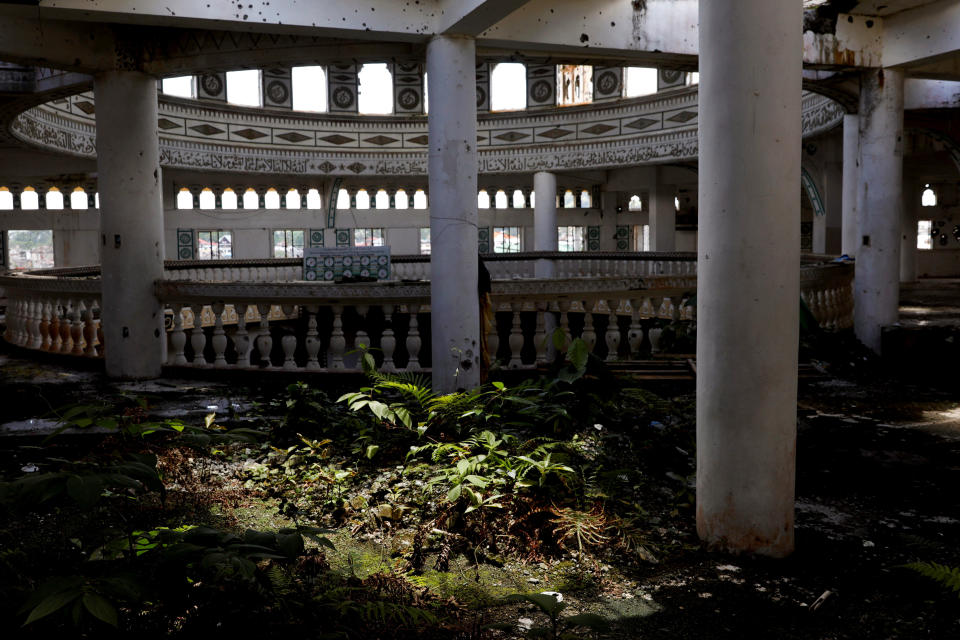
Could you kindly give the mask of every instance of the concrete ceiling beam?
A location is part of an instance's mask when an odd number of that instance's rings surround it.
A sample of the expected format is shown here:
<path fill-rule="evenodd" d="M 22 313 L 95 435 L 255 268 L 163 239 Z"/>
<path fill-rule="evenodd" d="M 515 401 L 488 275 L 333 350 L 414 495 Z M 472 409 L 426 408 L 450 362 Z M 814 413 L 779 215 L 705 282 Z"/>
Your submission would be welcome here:
<path fill-rule="evenodd" d="M 437 27 L 438 33 L 476 36 L 508 16 L 513 12 L 529 2 L 529 0 L 445 0 L 442 5 Z"/>

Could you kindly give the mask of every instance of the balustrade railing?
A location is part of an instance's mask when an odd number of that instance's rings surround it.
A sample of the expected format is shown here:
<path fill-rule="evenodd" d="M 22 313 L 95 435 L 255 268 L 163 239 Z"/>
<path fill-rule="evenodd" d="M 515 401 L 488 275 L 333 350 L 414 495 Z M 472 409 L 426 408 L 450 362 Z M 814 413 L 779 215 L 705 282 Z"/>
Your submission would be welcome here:
<path fill-rule="evenodd" d="M 383 371 L 415 371 L 430 367 L 431 316 L 427 256 L 394 256 L 393 282 L 323 283 L 300 281 L 300 260 L 167 263 L 164 279 L 157 283 L 157 295 L 167 308 L 167 363 L 172 366 L 300 371 L 344 371 L 358 369 L 357 350 L 369 346 Z M 540 253 L 484 259 L 494 278 L 491 298 L 495 319 L 485 330 L 489 360 L 509 368 L 533 368 L 552 358 L 552 336 L 558 328 L 566 341 L 580 336 L 594 353 L 608 361 L 629 360 L 661 352 L 668 336 L 675 347 L 691 352 L 696 315 L 691 302 L 696 289 L 695 254 L 609 254 L 597 256 Z M 8 298 L 5 340 L 20 347 L 87 357 L 103 356 L 98 268 L 35 271 L 0 277 Z M 801 266 L 801 293 L 804 301 L 824 329 L 841 329 L 852 325 L 851 265 L 814 263 Z M 556 277 L 549 279 L 532 279 L 533 265 L 541 259 L 554 259 Z"/>

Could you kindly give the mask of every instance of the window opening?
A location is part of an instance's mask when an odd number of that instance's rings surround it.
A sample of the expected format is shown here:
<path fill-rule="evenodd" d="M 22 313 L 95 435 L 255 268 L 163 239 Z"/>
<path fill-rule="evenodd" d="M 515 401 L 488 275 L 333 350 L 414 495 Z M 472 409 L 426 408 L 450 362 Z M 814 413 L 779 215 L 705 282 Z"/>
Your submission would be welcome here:
<path fill-rule="evenodd" d="M 291 210 L 299 210 L 301 207 L 301 199 L 299 191 L 296 189 L 289 189 L 284 197 L 284 208 Z"/>
<path fill-rule="evenodd" d="M 356 195 L 356 209 L 370 209 L 370 200 L 369 193 L 364 189 L 360 189 Z"/>
<path fill-rule="evenodd" d="M 261 91 L 261 72 L 257 70 L 244 70 L 226 72 L 226 84 L 227 102 L 236 105 L 256 107 L 262 106 Z"/>
<path fill-rule="evenodd" d="M 307 196 L 307 209 L 322 209 L 322 197 L 317 189 L 313 188 L 308 191 Z"/>
<path fill-rule="evenodd" d="M 922 206 L 927 207 L 932 207 L 937 205 L 937 197 L 935 191 L 931 188 L 929 184 L 926 184 L 922 196 L 921 202 Z"/>
<path fill-rule="evenodd" d="M 292 108 L 299 111 L 324 112 L 328 111 L 327 102 L 327 86 L 325 69 L 320 66 L 307 66 L 303 67 L 293 67 L 291 71 L 292 95 Z"/>
<path fill-rule="evenodd" d="M 409 197 L 407 193 L 404 189 L 399 189 L 395 195 L 395 209 L 408 209 L 410 206 Z"/>
<path fill-rule="evenodd" d="M 185 187 L 180 189 L 177 195 L 176 206 L 177 209 L 193 209 L 193 198 L 192 193 Z"/>
<path fill-rule="evenodd" d="M 72 192 L 70 198 L 70 208 L 76 210 L 84 210 L 88 209 L 89 204 L 87 195 L 82 187 L 76 187 Z"/>
<path fill-rule="evenodd" d="M 576 208 L 576 198 L 571 190 L 566 190 L 563 196 L 563 208 Z"/>
<path fill-rule="evenodd" d="M 0 210 L 13 210 L 14 200 L 12 192 L 6 187 L 0 187 Z"/>
<path fill-rule="evenodd" d="M 280 208 L 280 196 L 276 189 L 271 187 L 266 191 L 264 199 L 264 208 L 274 210 Z"/>
<path fill-rule="evenodd" d="M 512 195 L 512 208 L 526 208 L 525 198 L 523 192 L 519 189 L 515 189 Z"/>
<path fill-rule="evenodd" d="M 490 200 L 490 196 L 486 190 L 480 190 L 478 193 L 478 209 L 489 209 L 491 204 Z"/>
<path fill-rule="evenodd" d="M 337 196 L 336 209 L 350 209 L 350 198 L 349 194 L 346 189 L 341 188 L 338 192 Z"/>
<path fill-rule="evenodd" d="M 508 201 L 506 193 L 501 189 L 496 192 L 495 197 L 495 204 L 497 209 L 506 209 L 508 205 Z"/>
<path fill-rule="evenodd" d="M 52 230 L 10 230 L 7 235 L 8 243 L 8 268 L 15 270 L 50 268 L 54 268 L 53 235 Z"/>
<path fill-rule="evenodd" d="M 507 111 L 522 110 L 526 108 L 526 70 L 524 65 L 520 63 L 498 63 L 493 68 L 490 75 L 490 105 L 491 111 Z"/>
<path fill-rule="evenodd" d="M 232 258 L 232 232 L 220 230 L 202 230 L 197 232 L 197 258 L 203 260 L 207 260 L 228 259 Z"/>
<path fill-rule="evenodd" d="M 922 250 L 932 250 L 934 247 L 933 239 L 935 234 L 939 236 L 939 230 L 934 227 L 932 220 L 918 220 L 917 233 L 917 249 Z"/>
<path fill-rule="evenodd" d="M 415 209 L 426 209 L 428 206 L 428 201 L 427 196 L 423 189 L 417 189 L 414 195 L 413 201 Z"/>
<path fill-rule="evenodd" d="M 226 188 L 221 195 L 221 208 L 227 210 L 233 210 L 237 209 L 238 203 L 237 193 L 231 188 Z"/>
<path fill-rule="evenodd" d="M 375 195 L 374 202 L 376 209 L 390 209 L 390 197 L 385 189 L 382 188 L 377 190 Z"/>
<path fill-rule="evenodd" d="M 634 194 L 629 200 L 628 203 L 628 211 L 642 211 L 642 201 L 639 195 Z"/>
<path fill-rule="evenodd" d="M 624 97 L 635 97 L 652 94 L 657 92 L 658 78 L 658 71 L 656 68 L 638 67 L 626 67 L 624 70 L 625 74 L 624 91 Z"/>
<path fill-rule="evenodd" d="M 419 228 L 419 250 L 421 255 L 427 255 L 431 254 L 431 240 L 430 229 L 429 227 Z"/>
<path fill-rule="evenodd" d="M 252 188 L 248 188 L 243 195 L 243 209 L 259 209 L 260 205 L 258 193 Z"/>
<path fill-rule="evenodd" d="M 196 91 L 195 78 L 192 76 L 182 76 L 162 79 L 161 90 L 163 94 L 186 98 L 196 98 Z"/>
<path fill-rule="evenodd" d="M 592 208 L 592 198 L 591 193 L 587 190 L 583 190 L 580 195 L 580 199 L 579 206 L 582 208 Z"/>
<path fill-rule="evenodd" d="M 64 199 L 62 194 L 57 187 L 51 187 L 47 192 L 45 196 L 45 205 L 47 210 L 62 210 L 64 207 Z"/>
<path fill-rule="evenodd" d="M 518 226 L 510 226 L 508 227 L 494 227 L 493 234 L 493 253 L 520 253 L 522 246 L 522 228 Z"/>
<path fill-rule="evenodd" d="M 276 258 L 302 258 L 304 245 L 304 230 L 300 229 L 283 229 L 273 231 L 273 256 Z"/>
<path fill-rule="evenodd" d="M 585 227 L 581 226 L 558 226 L 558 251 L 568 252 L 585 251 Z"/>
<path fill-rule="evenodd" d="M 593 67 L 588 65 L 557 65 L 557 82 L 558 86 L 557 97 L 557 105 L 562 106 L 571 106 L 592 103 L 592 77 Z"/>
<path fill-rule="evenodd" d="M 354 228 L 354 246 L 359 247 L 364 247 L 383 246 L 385 245 L 383 228 Z"/>
<path fill-rule="evenodd" d="M 388 68 L 386 63 L 368 63 L 363 64 L 358 74 L 359 87 L 358 104 L 358 110 L 359 114 L 378 115 L 393 114 L 393 82 L 392 75 Z"/>
<path fill-rule="evenodd" d="M 216 197 L 213 191 L 208 186 L 201 191 L 199 198 L 199 208 L 203 210 L 211 210 L 216 208 Z"/>

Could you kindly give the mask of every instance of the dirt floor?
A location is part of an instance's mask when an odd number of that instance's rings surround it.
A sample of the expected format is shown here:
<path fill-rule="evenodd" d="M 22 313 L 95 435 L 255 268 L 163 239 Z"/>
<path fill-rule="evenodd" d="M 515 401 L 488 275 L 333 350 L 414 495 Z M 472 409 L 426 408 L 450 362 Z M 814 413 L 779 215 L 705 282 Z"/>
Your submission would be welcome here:
<path fill-rule="evenodd" d="M 893 374 L 869 371 L 869 363 L 852 366 L 816 362 L 821 375 L 801 381 L 798 406 L 796 552 L 785 561 L 709 553 L 699 547 L 690 509 L 654 522 L 659 538 L 674 543 L 661 562 L 619 567 L 614 563 L 598 565 L 604 580 L 565 594 L 571 612 L 596 611 L 614 622 L 610 638 L 739 638 L 960 638 L 960 598 L 900 565 L 921 560 L 960 566 L 960 392 L 912 383 Z M 138 385 L 106 385 L 95 371 L 67 373 L 53 363 L 40 365 L 9 355 L 0 357 L 0 433 L 7 432 L 4 465 L 27 463 L 15 450 L 18 439 L 10 430 L 30 431 L 51 408 L 82 400 L 90 395 L 150 393 L 165 399 L 153 409 L 160 415 L 202 416 L 213 409 L 241 419 L 252 401 L 236 385 L 174 380 Z M 517 605 L 506 605 L 483 612 L 484 621 L 543 621 L 538 613 Z M 554 565 L 515 568 L 522 575 L 536 576 L 553 572 Z M 668 390 L 675 395 L 692 394 L 692 385 L 674 385 Z M 271 392 L 263 388 L 248 392 L 255 395 Z M 525 579 L 535 586 L 540 578 Z"/>

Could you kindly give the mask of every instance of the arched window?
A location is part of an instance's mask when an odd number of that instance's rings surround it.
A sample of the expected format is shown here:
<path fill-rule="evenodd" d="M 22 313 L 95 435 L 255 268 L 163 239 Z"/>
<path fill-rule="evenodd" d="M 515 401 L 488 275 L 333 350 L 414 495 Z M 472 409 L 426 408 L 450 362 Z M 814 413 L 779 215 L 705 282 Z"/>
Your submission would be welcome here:
<path fill-rule="evenodd" d="M 359 87 L 358 104 L 358 111 L 361 114 L 376 115 L 393 114 L 393 84 L 392 75 L 385 63 L 367 63 L 362 66 L 358 74 Z"/>
<path fill-rule="evenodd" d="M 500 189 L 496 191 L 495 198 L 495 207 L 498 209 L 506 209 L 508 206 L 508 199 L 506 194 L 504 190 Z"/>
<path fill-rule="evenodd" d="M 301 111 L 327 112 L 327 86 L 325 69 L 320 66 L 306 66 L 304 67 L 293 67 L 291 79 L 292 85 L 292 109 Z"/>
<path fill-rule="evenodd" d="M 636 67 L 626 67 L 624 70 L 624 96 L 628 98 L 652 94 L 657 92 L 658 80 L 658 71 L 656 68 Z"/>
<path fill-rule="evenodd" d="M 291 188 L 287 192 L 284 197 L 284 208 L 290 210 L 299 210 L 301 207 L 301 200 L 299 190 Z"/>
<path fill-rule="evenodd" d="M 338 192 L 337 196 L 336 209 L 350 209 L 350 198 L 349 194 L 346 189 L 341 188 Z"/>
<path fill-rule="evenodd" d="M 592 66 L 586 65 L 557 65 L 557 105 L 562 106 L 570 106 L 591 103 L 593 90 L 592 83 Z"/>
<path fill-rule="evenodd" d="M 199 208 L 203 210 L 211 210 L 216 208 L 216 197 L 213 191 L 209 187 L 205 187 L 201 192 L 199 196 Z"/>
<path fill-rule="evenodd" d="M 691 72 L 687 74 L 686 82 L 687 86 L 699 84 L 699 72 Z"/>
<path fill-rule="evenodd" d="M 642 203 L 641 199 L 639 195 L 633 194 L 628 202 L 628 210 L 633 211 L 642 211 Z"/>
<path fill-rule="evenodd" d="M 490 76 L 490 107 L 492 111 L 505 111 L 522 110 L 526 108 L 526 70 L 524 65 L 520 63 L 499 63 L 494 66 Z"/>
<path fill-rule="evenodd" d="M 179 77 L 166 78 L 161 81 L 162 93 L 169 95 L 186 98 L 196 98 L 196 88 L 194 76 L 181 76 Z"/>
<path fill-rule="evenodd" d="M 410 206 L 409 197 L 407 193 L 404 189 L 399 189 L 395 195 L 395 209 L 408 209 Z"/>
<path fill-rule="evenodd" d="M 245 70 L 241 71 L 226 72 L 226 84 L 227 102 L 235 105 L 258 107 L 262 106 L 261 91 L 261 72 L 257 70 Z"/>
<path fill-rule="evenodd" d="M 680 208 L 680 202 L 678 197 L 675 197 L 674 202 L 676 211 L 679 212 Z"/>
<path fill-rule="evenodd" d="M 237 209 L 238 201 L 237 195 L 232 188 L 226 188 L 221 195 L 221 208 L 227 210 L 233 210 Z"/>
<path fill-rule="evenodd" d="M 20 201 L 22 210 L 35 210 L 39 208 L 39 197 L 35 189 L 31 186 L 27 186 L 22 190 Z"/>
<path fill-rule="evenodd" d="M 280 198 L 279 194 L 275 188 L 271 187 L 267 191 L 264 198 L 264 208 L 274 210 L 280 208 Z"/>
<path fill-rule="evenodd" d="M 248 188 L 243 195 L 243 209 L 259 209 L 260 205 L 258 194 L 253 188 Z"/>
<path fill-rule="evenodd" d="M 579 201 L 580 199 L 579 206 L 582 208 L 592 208 L 592 198 L 591 193 L 587 190 L 582 190 L 580 196 Z"/>
<path fill-rule="evenodd" d="M 423 189 L 417 189 L 414 195 L 413 202 L 415 209 L 426 209 L 428 206 L 428 201 L 426 193 Z"/>
<path fill-rule="evenodd" d="M 77 187 L 71 192 L 70 203 L 70 208 L 74 210 L 87 210 L 89 205 L 87 195 L 82 187 Z"/>
<path fill-rule="evenodd" d="M 931 188 L 930 184 L 926 184 L 924 190 L 922 194 L 922 206 L 927 207 L 932 207 L 937 205 L 937 197 L 935 191 Z"/>
<path fill-rule="evenodd" d="M 524 195 L 521 189 L 515 189 L 512 195 L 512 208 L 525 208 L 526 206 Z"/>
<path fill-rule="evenodd" d="M 486 190 L 480 190 L 478 193 L 478 209 L 489 209 L 491 205 L 489 194 Z"/>
<path fill-rule="evenodd" d="M 57 187 L 51 187 L 48 191 L 45 197 L 45 201 L 46 209 L 51 210 L 62 210 L 64 207 L 64 200 L 63 195 Z"/>
<path fill-rule="evenodd" d="M 322 209 L 322 198 L 318 190 L 313 188 L 308 191 L 307 196 L 307 209 Z"/>
<path fill-rule="evenodd" d="M 529 201 L 529 206 L 530 208 L 534 208 L 536 203 L 536 196 L 535 192 L 532 191 L 530 194 Z"/>
<path fill-rule="evenodd" d="M 356 209 L 370 209 L 370 198 L 368 192 L 364 189 L 360 189 L 356 195 Z"/>
<path fill-rule="evenodd" d="M 385 189 L 382 188 L 377 190 L 375 197 L 375 209 L 390 209 L 390 197 Z"/>
<path fill-rule="evenodd" d="M 193 197 L 188 188 L 185 187 L 180 189 L 177 195 L 176 206 L 177 209 L 193 209 Z"/>
<path fill-rule="evenodd" d="M 95 208 L 99 210 L 100 206 L 99 196 L 99 192 L 95 192 L 94 198 Z"/>
<path fill-rule="evenodd" d="M 0 210 L 9 210 L 13 209 L 14 200 L 13 195 L 9 188 L 4 186 L 5 187 L 0 187 Z"/>
<path fill-rule="evenodd" d="M 576 198 L 572 191 L 573 190 L 566 190 L 563 197 L 563 208 L 576 208 Z"/>

